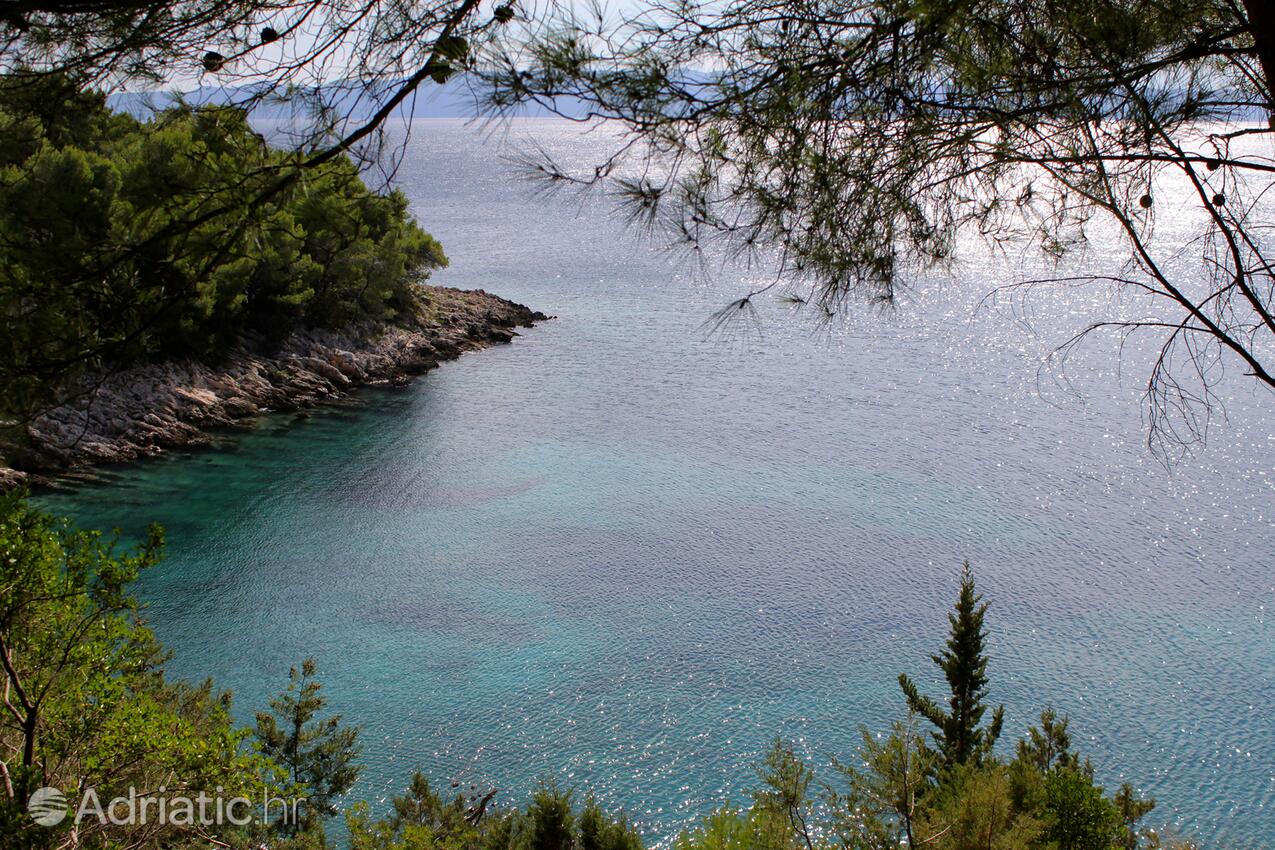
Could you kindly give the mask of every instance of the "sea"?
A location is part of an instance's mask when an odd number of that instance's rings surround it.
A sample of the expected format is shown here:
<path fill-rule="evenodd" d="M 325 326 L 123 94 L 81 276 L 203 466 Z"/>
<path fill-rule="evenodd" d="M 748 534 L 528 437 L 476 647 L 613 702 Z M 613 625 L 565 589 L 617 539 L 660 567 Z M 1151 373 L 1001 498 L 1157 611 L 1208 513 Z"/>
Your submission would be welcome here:
<path fill-rule="evenodd" d="M 1159 803 L 1148 819 L 1223 848 L 1273 846 L 1275 834 L 1275 397 L 1224 361 L 1205 441 L 1186 447 L 1157 443 L 1144 394 L 1156 344 L 1093 334 L 1077 348 L 1060 348 L 1092 322 L 1142 308 L 1098 285 L 1013 286 L 1016 282 L 1126 270 L 1127 249 L 1109 232 L 1056 261 L 1025 245 L 963 240 L 952 264 L 910 270 L 892 305 L 850 299 L 834 318 L 768 291 L 741 309 L 732 302 L 775 281 L 770 259 L 696 256 L 630 224 L 606 191 L 546 193 L 518 161 L 531 151 L 586 169 L 613 139 L 577 122 L 526 118 L 493 123 L 431 117 L 399 128 L 398 161 L 386 171 L 451 259 L 432 283 L 497 293 L 554 316 L 502 346 L 463 355 L 401 389 L 366 389 L 331 407 L 265 417 L 252 429 L 219 435 L 217 447 L 101 471 L 96 481 L 39 493 L 39 502 L 86 528 L 119 529 L 126 542 L 157 522 L 167 529 L 167 558 L 135 586 L 147 620 L 172 653 L 169 674 L 232 690 L 237 719 L 247 724 L 286 683 L 289 667 L 313 656 L 332 712 L 361 727 L 363 774 L 350 795 L 383 812 L 418 768 L 444 789 L 498 789 L 497 802 L 521 804 L 539 781 L 553 781 L 629 816 L 652 842 L 665 842 L 722 804 L 748 805 L 760 759 L 778 737 L 809 758 L 818 782 L 837 783 L 830 759 L 853 760 L 863 732 L 877 736 L 907 713 L 896 679 L 904 671 L 937 698 L 945 685 L 930 656 L 942 648 L 963 564 L 969 561 L 987 608 L 989 702 L 1005 706 L 1004 754 L 1046 706 L 1068 716 L 1074 741 L 1109 791 L 1126 781 Z M 1158 241 L 1182 275 L 1197 274 L 1202 249 L 1188 238 L 1190 215 L 1157 198 Z"/>

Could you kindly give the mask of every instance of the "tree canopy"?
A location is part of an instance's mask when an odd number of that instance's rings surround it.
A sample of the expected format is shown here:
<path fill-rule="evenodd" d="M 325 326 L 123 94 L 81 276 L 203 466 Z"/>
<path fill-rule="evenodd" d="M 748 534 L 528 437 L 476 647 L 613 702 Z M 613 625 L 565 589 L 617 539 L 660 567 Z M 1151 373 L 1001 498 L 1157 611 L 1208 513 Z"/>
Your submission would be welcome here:
<path fill-rule="evenodd" d="M 490 107 L 499 111 L 534 102 L 603 117 L 624 131 L 590 168 L 572 171 L 544 157 L 528 164 L 558 185 L 609 186 L 634 218 L 696 251 L 716 245 L 733 254 L 773 250 L 775 282 L 742 295 L 736 310 L 769 289 L 825 318 L 862 303 L 887 303 L 921 271 L 951 262 L 967 236 L 1003 246 L 1033 246 L 1053 258 L 1078 250 L 1097 228 L 1116 232 L 1118 254 L 1100 258 L 1099 269 L 1016 283 L 1020 294 L 1045 283 L 1090 285 L 1126 298 L 1082 328 L 1058 351 L 1062 357 L 1095 331 L 1148 340 L 1146 398 L 1156 447 L 1178 448 L 1204 436 L 1223 370 L 1237 368 L 1268 390 L 1275 389 L 1275 293 L 1268 230 L 1275 40 L 1270 4 L 1232 0 L 728 0 L 720 3 L 655 0 L 626 15 L 568 9 L 523 24 L 501 41 L 485 67 Z M 1157 240 L 1157 213 L 1167 199 L 1187 199 L 1191 231 L 1184 240 Z"/>
<path fill-rule="evenodd" d="M 412 221 L 403 194 L 370 191 L 349 159 L 337 158 L 280 187 L 278 174 L 292 170 L 293 154 L 270 147 L 238 108 L 175 106 L 145 123 L 108 109 L 102 94 L 84 90 L 76 79 L 56 77 L 0 79 L 0 307 L 9 330 L 1 344 L 0 373 L 4 413 L 20 418 L 50 400 L 87 367 L 113 368 L 160 356 L 217 357 L 248 335 L 278 341 L 299 326 L 337 327 L 357 321 L 389 319 L 412 307 L 413 286 L 446 261 L 440 245 Z"/>
<path fill-rule="evenodd" d="M 1022 296 L 1045 284 L 1092 286 L 1117 297 L 1057 350 L 1062 359 L 1096 332 L 1138 342 L 1152 444 L 1161 451 L 1185 447 L 1206 435 L 1225 371 L 1239 371 L 1275 391 L 1275 290 L 1264 223 L 1272 177 L 1270 120 L 1275 56 L 1275 12 L 1256 0 L 723 0 L 656 0 L 609 10 L 564 3 L 480 5 L 477 1 L 339 4 L 328 0 L 195 0 L 172 4 L 133 0 L 22 0 L 0 19 L 4 68 L 25 76 L 69 69 L 107 87 L 147 80 L 217 89 L 247 105 L 284 101 L 297 106 L 300 157 L 263 190 L 278 191 L 306 171 L 349 154 L 362 161 L 381 152 L 376 129 L 421 90 L 467 70 L 488 112 L 502 116 L 534 103 L 570 116 L 606 119 L 623 131 L 591 167 L 574 173 L 549 160 L 533 160 L 535 171 L 557 185 L 609 186 L 635 220 L 696 251 L 716 246 L 731 254 L 766 253 L 776 270 L 773 284 L 740 295 L 736 311 L 769 290 L 825 319 L 860 304 L 887 304 L 922 271 L 952 262 L 968 234 L 1000 247 L 1023 244 L 1056 258 L 1082 248 L 1095 230 L 1115 231 L 1119 252 L 1082 271 L 1009 284 Z M 1183 239 L 1157 240 L 1157 218 L 1170 199 L 1189 199 L 1191 232 Z"/>
<path fill-rule="evenodd" d="M 128 789 L 166 788 L 175 795 L 219 787 L 229 795 L 261 796 L 261 790 L 282 788 L 272 764 L 245 748 L 246 733 L 231 722 L 229 695 L 215 691 L 209 681 L 198 687 L 164 678 L 164 649 L 141 621 L 129 584 L 161 558 L 163 537 L 157 528 L 133 551 L 123 551 L 116 540 L 96 532 L 79 531 L 27 504 L 19 493 L 0 497 L 0 687 L 0 829 L 7 847 L 102 846 L 121 841 L 129 846 L 177 846 L 182 833 L 155 821 L 114 828 L 91 817 L 84 820 L 69 844 L 65 833 L 35 825 L 24 808 L 34 790 L 51 786 L 74 796 L 93 790 L 101 801 L 128 794 Z"/>

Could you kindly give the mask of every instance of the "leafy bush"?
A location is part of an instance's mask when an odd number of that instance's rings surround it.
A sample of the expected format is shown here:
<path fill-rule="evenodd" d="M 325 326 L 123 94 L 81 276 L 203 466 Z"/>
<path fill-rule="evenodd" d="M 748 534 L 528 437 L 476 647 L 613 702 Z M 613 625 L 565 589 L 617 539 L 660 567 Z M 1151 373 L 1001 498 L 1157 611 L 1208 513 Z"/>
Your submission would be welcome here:
<path fill-rule="evenodd" d="M 108 846 L 172 847 L 186 838 L 182 831 L 154 823 L 103 828 L 92 818 L 83 821 L 70 843 L 70 824 L 54 830 L 35 825 L 24 808 L 35 789 L 50 785 L 73 795 L 93 789 L 103 801 L 126 795 L 129 788 L 152 789 L 165 785 L 175 794 L 219 787 L 227 794 L 260 798 L 263 790 L 281 787 L 276 767 L 246 746 L 247 733 L 231 723 L 229 695 L 215 692 L 207 681 L 199 687 L 166 681 L 163 671 L 164 652 L 150 631 L 138 621 L 136 604 L 127 591 L 128 584 L 159 559 L 163 542 L 157 529 L 135 552 L 120 552 L 115 542 L 96 532 L 76 532 L 12 494 L 0 498 L 0 658 L 4 672 L 0 735 L 0 828 L 5 847 Z"/>

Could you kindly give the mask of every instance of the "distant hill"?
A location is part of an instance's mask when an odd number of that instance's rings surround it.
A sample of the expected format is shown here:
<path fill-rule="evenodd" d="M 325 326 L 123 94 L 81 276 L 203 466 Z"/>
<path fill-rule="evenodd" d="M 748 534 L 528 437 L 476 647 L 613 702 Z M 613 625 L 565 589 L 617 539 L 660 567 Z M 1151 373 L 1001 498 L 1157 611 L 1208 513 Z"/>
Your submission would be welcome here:
<path fill-rule="evenodd" d="M 120 92 L 107 98 L 111 108 L 143 119 L 182 100 L 195 105 L 216 104 L 244 104 L 253 100 L 261 89 L 249 86 L 235 87 L 212 87 L 206 86 L 183 92 L 158 90 L 143 92 Z M 393 112 L 393 118 L 471 118 L 479 116 L 474 96 L 464 77 L 458 77 L 443 85 L 427 82 Z M 379 84 L 373 91 L 358 82 L 338 82 L 325 85 L 321 90 L 321 101 L 341 115 L 354 118 L 370 116 L 398 89 L 399 81 Z M 283 119 L 303 116 L 315 100 L 303 93 L 296 103 L 271 102 L 265 99 L 253 105 L 252 116 L 259 119 Z M 522 117 L 552 117 L 554 113 L 537 104 L 520 108 L 514 115 Z M 574 118 L 587 113 L 582 102 L 572 98 L 561 103 L 564 112 Z"/>

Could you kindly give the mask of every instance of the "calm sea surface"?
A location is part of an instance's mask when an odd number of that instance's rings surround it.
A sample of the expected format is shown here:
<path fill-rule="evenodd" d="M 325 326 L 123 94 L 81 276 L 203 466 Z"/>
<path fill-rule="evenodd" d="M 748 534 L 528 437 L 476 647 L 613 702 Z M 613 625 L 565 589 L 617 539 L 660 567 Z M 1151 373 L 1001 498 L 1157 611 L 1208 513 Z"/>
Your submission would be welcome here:
<path fill-rule="evenodd" d="M 706 339 L 703 322 L 761 276 L 742 269 L 703 274 L 622 230 L 599 203 L 536 200 L 504 164 L 499 141 L 458 121 L 419 121 L 398 178 L 423 225 L 442 240 L 453 264 L 435 282 L 496 292 L 557 316 L 506 346 L 462 357 L 401 391 L 379 390 L 308 418 L 272 417 L 218 451 L 193 453 L 107 473 L 102 483 L 42 498 L 88 527 L 168 527 L 169 558 L 140 582 L 150 621 L 173 652 L 172 672 L 232 689 L 244 722 L 285 682 L 288 666 L 314 655 L 334 707 L 363 728 L 366 770 L 356 793 L 380 801 L 401 790 L 418 766 L 437 780 L 497 784 L 505 801 L 520 800 L 537 777 L 554 776 L 630 814 L 659 838 L 754 786 L 753 760 L 780 734 L 816 758 L 851 752 L 860 723 L 878 729 L 904 712 L 895 677 L 906 670 L 938 694 L 930 653 L 941 645 L 962 559 L 972 561 L 990 608 L 992 698 L 1006 704 L 1006 733 L 1016 737 L 1046 703 L 1070 714 L 1076 738 L 1107 784 L 1130 781 L 1162 802 L 1154 817 L 1242 847 L 1275 845 L 1275 403 L 1239 380 L 1225 386 L 1228 419 L 1215 421 L 1206 449 L 1168 468 L 1149 455 L 1138 394 L 1146 365 L 1130 353 L 1121 377 L 1103 344 L 1071 361 L 1072 391 L 1039 367 L 1045 354 L 1104 305 L 1072 294 L 975 311 L 980 295 L 1031 270 L 1029 260 L 970 251 L 961 266 L 924 280 L 891 314 L 868 310 L 827 328 L 762 302 L 759 323 Z M 531 132 L 561 158 L 585 158 L 596 142 L 574 128 L 528 120 L 507 130 L 512 142 Z M 1074 262 L 1102 269 L 1112 262 L 1100 248 Z"/>

